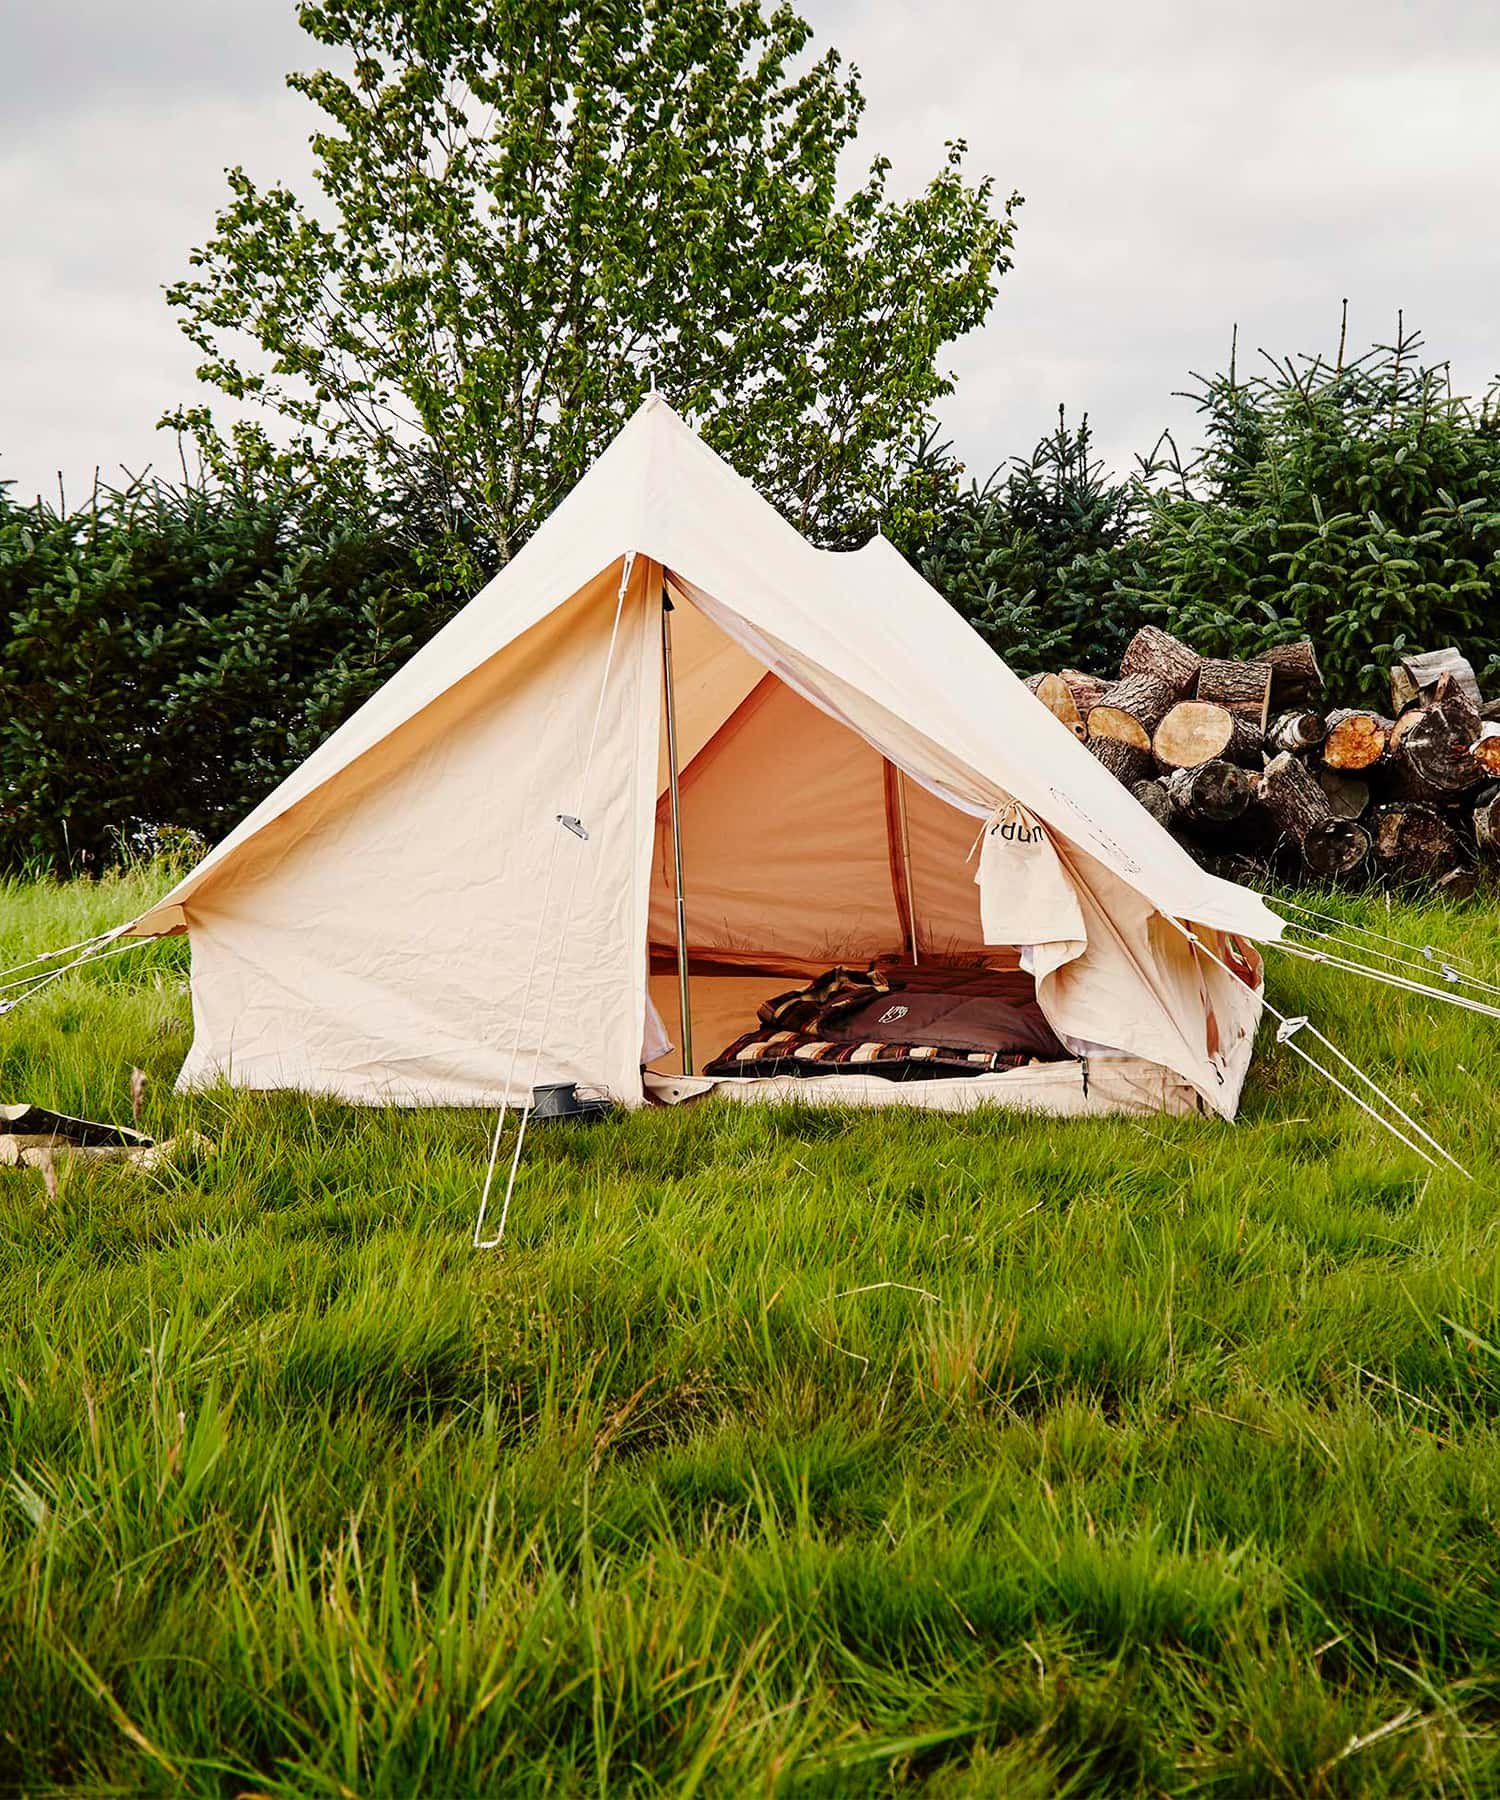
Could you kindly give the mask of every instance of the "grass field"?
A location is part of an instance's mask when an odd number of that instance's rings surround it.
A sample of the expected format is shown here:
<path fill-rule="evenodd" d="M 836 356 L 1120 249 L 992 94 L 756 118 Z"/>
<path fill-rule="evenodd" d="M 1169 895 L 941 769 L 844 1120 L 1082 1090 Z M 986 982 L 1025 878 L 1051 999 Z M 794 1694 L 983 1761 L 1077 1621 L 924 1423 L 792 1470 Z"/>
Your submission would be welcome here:
<path fill-rule="evenodd" d="M 0 1392 L 6 1439 L 0 1517 L 0 1790 L 222 1795 L 695 1794 L 1500 1794 L 1500 1267 L 1495 1183 L 1497 1024 L 1276 959 L 1271 991 L 1362 1055 L 1479 1178 L 1433 1173 L 1266 1042 L 1239 1122 L 972 1120 L 715 1107 L 534 1134 L 503 1253 L 468 1248 L 487 1123 L 476 1115 L 366 1112 L 286 1098 L 170 1093 L 188 1038 L 183 946 L 165 943 L 68 979 L 0 1025 L 0 1096 L 128 1119 L 131 1064 L 148 1069 L 147 1128 L 206 1132 L 218 1154 L 178 1172 L 75 1171 L 52 1200 L 36 1173 L 0 1172 Z M 0 886 L 3 960 L 129 915 L 152 885 L 145 875 L 90 887 Z M 1446 912 L 1377 909 L 1380 926 L 1500 968 L 1496 915 L 1475 903 Z"/>

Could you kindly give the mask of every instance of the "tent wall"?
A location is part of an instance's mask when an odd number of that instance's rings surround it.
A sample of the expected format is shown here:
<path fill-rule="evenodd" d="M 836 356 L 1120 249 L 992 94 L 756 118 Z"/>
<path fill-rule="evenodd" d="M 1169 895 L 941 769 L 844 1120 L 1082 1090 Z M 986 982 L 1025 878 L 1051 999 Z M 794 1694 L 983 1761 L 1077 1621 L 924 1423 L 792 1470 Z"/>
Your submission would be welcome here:
<path fill-rule="evenodd" d="M 537 1080 L 572 1079 L 605 1085 L 627 1102 L 640 1099 L 639 1055 L 644 1017 L 646 865 L 639 848 L 652 830 L 659 699 L 659 571 L 640 561 L 624 603 L 587 794 L 580 789 L 622 575 L 617 564 L 248 846 L 229 880 L 209 881 L 189 900 L 195 1041 L 180 1081 L 189 1086 L 223 1074 L 242 1087 L 294 1087 L 364 1101 L 493 1104 L 505 1091 L 526 982 L 536 956 L 534 988 L 521 1038 L 513 1101 L 523 1098 L 552 995 Z M 587 845 L 555 823 L 558 812 L 580 814 L 590 833 Z M 564 941 L 564 913 L 575 870 L 578 875 L 572 920 Z"/>

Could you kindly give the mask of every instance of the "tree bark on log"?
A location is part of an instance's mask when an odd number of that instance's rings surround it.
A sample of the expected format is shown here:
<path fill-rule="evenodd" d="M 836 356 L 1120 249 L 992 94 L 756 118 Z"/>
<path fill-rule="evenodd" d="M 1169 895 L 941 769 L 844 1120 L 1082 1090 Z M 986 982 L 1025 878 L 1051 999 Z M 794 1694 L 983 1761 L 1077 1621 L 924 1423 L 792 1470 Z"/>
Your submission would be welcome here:
<path fill-rule="evenodd" d="M 1088 714 L 1088 731 L 1091 736 L 1120 739 L 1144 751 L 1149 751 L 1153 732 L 1172 704 L 1172 691 L 1167 682 L 1154 674 L 1138 673 L 1124 678 L 1109 689 Z"/>
<path fill-rule="evenodd" d="M 1281 752 L 1267 764 L 1260 777 L 1259 799 L 1281 831 L 1299 843 L 1309 830 L 1333 817 L 1327 796 L 1304 764 L 1288 752 Z"/>
<path fill-rule="evenodd" d="M 1435 810 L 1420 803 L 1388 803 L 1377 808 L 1372 820 L 1372 837 L 1375 856 L 1384 871 L 1403 881 L 1431 881 L 1459 864 L 1462 852 L 1457 834 Z"/>
<path fill-rule="evenodd" d="M 1500 779 L 1500 724 L 1482 720 L 1477 736 L 1470 746 L 1471 753 L 1481 769 L 1486 780 Z"/>
<path fill-rule="evenodd" d="M 1376 714 L 1360 709 L 1338 709 L 1328 715 L 1328 731 L 1322 747 L 1322 758 L 1326 766 L 1343 771 L 1357 773 L 1376 766 L 1386 754 L 1390 725 Z"/>
<path fill-rule="evenodd" d="M 1220 826 L 1231 822 L 1245 813 L 1255 796 L 1257 782 L 1245 769 L 1227 761 L 1215 759 L 1191 768 L 1176 769 L 1164 781 L 1167 797 L 1175 814 L 1191 824 L 1202 826 Z"/>
<path fill-rule="evenodd" d="M 1276 646 L 1258 655 L 1254 660 L 1265 664 L 1272 669 L 1272 703 L 1278 710 L 1321 699 L 1324 684 L 1311 640 L 1303 640 L 1296 643 Z"/>
<path fill-rule="evenodd" d="M 1272 673 L 1268 665 L 1251 662 L 1216 659 L 1206 659 L 1199 668 L 1195 697 L 1200 701 L 1222 705 L 1232 712 L 1247 717 L 1263 735 L 1266 727 L 1271 695 Z"/>
<path fill-rule="evenodd" d="M 1061 677 L 1068 687 L 1081 718 L 1086 721 L 1090 709 L 1101 700 L 1111 684 L 1107 679 L 1075 670 L 1062 670 Z"/>
<path fill-rule="evenodd" d="M 1305 865 L 1315 873 L 1332 879 L 1351 875 L 1365 861 L 1370 849 L 1370 836 L 1358 823 L 1334 817 L 1321 786 L 1308 769 L 1291 754 L 1283 751 L 1267 765 L 1260 778 L 1260 801 L 1285 835 L 1297 844 Z"/>
<path fill-rule="evenodd" d="M 1358 777 L 1339 770 L 1318 766 L 1311 771 L 1328 799 L 1332 817 L 1348 820 L 1360 819 L 1368 809 L 1371 797 L 1369 784 Z"/>
<path fill-rule="evenodd" d="M 1091 736 L 1087 740 L 1087 748 L 1105 768 L 1126 786 L 1131 787 L 1151 775 L 1151 760 L 1149 754 L 1135 745 L 1116 738 Z"/>
<path fill-rule="evenodd" d="M 1445 676 L 1477 709 L 1481 699 L 1477 681 L 1471 664 L 1454 646 L 1438 650 L 1406 656 L 1390 669 L 1393 708 L 1398 713 L 1407 706 L 1431 693 Z"/>
<path fill-rule="evenodd" d="M 1122 679 L 1137 674 L 1150 674 L 1166 682 L 1174 700 L 1191 691 L 1203 659 L 1185 643 L 1156 627 L 1148 625 L 1140 628 L 1128 644 L 1121 661 L 1120 670 Z"/>
<path fill-rule="evenodd" d="M 1388 750 L 1418 796 L 1452 797 L 1482 784 L 1486 770 L 1471 752 L 1470 746 L 1478 737 L 1482 725 L 1476 708 L 1463 692 L 1444 677 L 1430 700 L 1410 706 L 1392 726 Z"/>
<path fill-rule="evenodd" d="M 1267 740 L 1274 752 L 1306 750 L 1316 748 L 1326 736 L 1327 726 L 1323 715 L 1315 711 L 1293 711 L 1283 712 L 1270 726 L 1266 734 Z"/>
<path fill-rule="evenodd" d="M 1471 898 L 1478 886 L 1476 871 L 1471 867 L 1460 865 L 1440 876 L 1434 884 L 1432 891 L 1436 898 L 1460 900 Z"/>
<path fill-rule="evenodd" d="M 1482 790 L 1473 812 L 1472 821 L 1476 845 L 1481 855 L 1500 858 L 1500 783 Z"/>
<path fill-rule="evenodd" d="M 1048 673 L 1029 678 L 1026 684 L 1040 702 L 1078 738 L 1086 736 L 1086 729 L 1068 685 L 1061 676 Z"/>
<path fill-rule="evenodd" d="M 1309 832 L 1300 845 L 1303 861 L 1312 872 L 1329 879 L 1342 879 L 1353 875 L 1365 863 L 1370 851 L 1370 835 L 1364 826 L 1352 821 L 1329 819 Z"/>
<path fill-rule="evenodd" d="M 1132 785 L 1131 792 L 1137 802 L 1164 828 L 1169 828 L 1173 817 L 1173 807 L 1168 795 L 1166 782 L 1159 778 L 1139 780 Z"/>

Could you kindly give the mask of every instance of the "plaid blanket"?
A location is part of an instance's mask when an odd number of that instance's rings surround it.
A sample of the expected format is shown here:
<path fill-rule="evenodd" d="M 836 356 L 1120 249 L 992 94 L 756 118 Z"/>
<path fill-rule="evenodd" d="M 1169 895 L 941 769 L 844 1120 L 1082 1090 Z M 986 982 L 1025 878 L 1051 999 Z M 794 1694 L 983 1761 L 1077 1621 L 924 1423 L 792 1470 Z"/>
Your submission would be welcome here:
<path fill-rule="evenodd" d="M 704 1067 L 706 1075 L 814 1075 L 853 1068 L 894 1080 L 939 1078 L 1016 1068 L 1036 1058 L 1061 1061 L 1068 1055 L 1040 1013 L 1031 979 L 1018 973 L 922 966 L 893 970 L 832 968 L 804 987 L 771 998 L 759 1006 L 760 1028 L 744 1033 Z"/>

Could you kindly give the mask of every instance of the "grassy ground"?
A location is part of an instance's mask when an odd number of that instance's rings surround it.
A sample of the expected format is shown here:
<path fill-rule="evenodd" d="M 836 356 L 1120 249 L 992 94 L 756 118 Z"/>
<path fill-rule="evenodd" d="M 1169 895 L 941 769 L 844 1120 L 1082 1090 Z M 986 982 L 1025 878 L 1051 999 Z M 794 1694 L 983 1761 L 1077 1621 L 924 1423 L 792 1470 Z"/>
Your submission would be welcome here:
<path fill-rule="evenodd" d="M 0 1380 L 7 1490 L 0 1498 L 0 1789 L 22 1792 L 303 1795 L 587 1794 L 1500 1794 L 1500 1263 L 1497 1259 L 1495 1024 L 1275 961 L 1272 992 L 1369 1058 L 1479 1178 L 1435 1175 L 1267 1044 L 1240 1122 L 972 1120 L 716 1108 L 535 1135 L 504 1253 L 468 1249 L 486 1123 L 470 1114 L 377 1114 L 291 1099 L 169 1093 L 187 1038 L 182 946 L 168 943 L 68 980 L 0 1025 L 0 1096 L 126 1118 L 131 1064 L 151 1071 L 147 1127 L 207 1131 L 220 1151 L 195 1171 L 74 1173 L 52 1201 L 36 1174 L 0 1174 Z M 142 884 L 0 888 L 0 952 L 65 940 L 138 908 Z M 1476 906 L 1378 921 L 1500 967 L 1494 915 Z"/>

